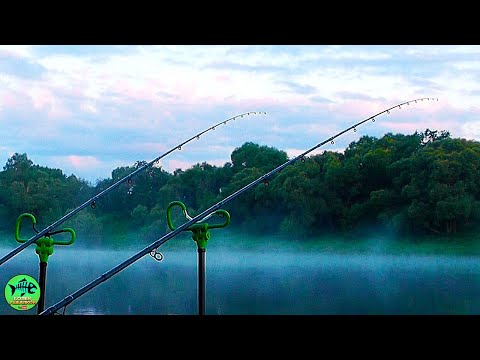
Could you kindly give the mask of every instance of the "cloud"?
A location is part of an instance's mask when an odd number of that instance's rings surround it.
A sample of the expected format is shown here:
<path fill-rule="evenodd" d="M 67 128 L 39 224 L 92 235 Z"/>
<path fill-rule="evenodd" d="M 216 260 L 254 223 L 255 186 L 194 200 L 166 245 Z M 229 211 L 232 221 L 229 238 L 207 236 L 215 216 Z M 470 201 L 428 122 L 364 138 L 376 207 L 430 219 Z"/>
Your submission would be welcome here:
<path fill-rule="evenodd" d="M 340 91 L 336 93 L 335 92 L 335 96 L 343 99 L 354 100 L 360 100 L 373 101 L 381 99 L 377 97 L 368 96 L 362 93 L 358 93 L 346 91 Z"/>
<path fill-rule="evenodd" d="M 288 88 L 287 92 L 289 92 L 303 95 L 307 95 L 312 94 L 316 92 L 316 88 L 310 85 L 299 84 L 294 82 L 288 81 L 283 81 L 279 82 L 281 85 L 285 85 Z"/>
<path fill-rule="evenodd" d="M 252 64 L 243 64 L 232 62 L 227 62 L 224 61 L 220 62 L 214 62 L 207 65 L 202 68 L 209 70 L 226 70 L 230 71 L 249 72 L 262 72 L 269 71 L 271 72 L 284 71 L 283 67 L 277 66 L 266 65 Z"/>
<path fill-rule="evenodd" d="M 310 96 L 309 99 L 310 100 L 314 102 L 321 103 L 332 103 L 333 101 L 321 96 Z"/>
<path fill-rule="evenodd" d="M 72 174 L 80 178 L 82 178 L 94 184 L 99 180 L 109 177 L 106 174 L 110 175 L 112 170 L 118 167 L 132 165 L 134 164 L 126 164 L 120 161 L 104 161 L 100 160 L 94 156 L 70 155 L 62 156 L 36 156 L 28 157 L 36 164 L 48 164 L 49 167 L 54 168 L 58 168 L 62 170 L 64 174 L 68 176 Z M 84 175 L 88 173 L 88 177 Z"/>
<path fill-rule="evenodd" d="M 32 56 L 32 52 L 33 46 L 29 45 L 0 45 L 0 54 L 17 58 L 17 59 L 28 58 Z"/>
<path fill-rule="evenodd" d="M 465 90 L 464 89 L 463 94 L 467 96 L 480 97 L 480 89 L 476 89 L 474 90 Z"/>
<path fill-rule="evenodd" d="M 0 119 L 1 157 L 6 161 L 8 152 L 24 152 L 47 165 L 64 166 L 82 176 L 95 180 L 102 174 L 106 178 L 116 166 L 130 165 L 139 160 L 150 160 L 213 124 L 237 114 L 249 111 L 266 111 L 268 115 L 246 117 L 210 132 L 164 159 L 185 166 L 205 161 L 221 163 L 228 160 L 232 149 L 250 141 L 280 149 L 307 149 L 357 122 L 398 103 L 419 97 L 438 97 L 440 101 L 434 104 L 416 104 L 381 116 L 376 123 L 365 124 L 357 133 L 350 132 L 341 136 L 334 146 L 339 148 L 363 134 L 379 136 L 388 131 L 409 133 L 429 127 L 448 130 L 455 136 L 475 134 L 479 113 L 480 75 L 478 61 L 480 46 L 439 46 L 395 45 L 375 46 L 271 45 L 231 45 L 88 46 L 0 46 Z M 80 162 L 76 166 L 67 156 L 77 156 Z"/>
<path fill-rule="evenodd" d="M 82 46 L 74 45 L 39 45 L 41 46 L 29 47 L 29 52 L 36 57 L 44 57 L 49 56 L 53 53 L 60 55 L 65 55 L 79 57 L 85 57 L 93 59 L 104 58 L 108 58 L 108 56 L 117 55 L 127 55 L 134 50 L 134 46 L 122 45 L 80 45 Z"/>
<path fill-rule="evenodd" d="M 418 60 L 427 60 L 436 61 L 453 60 L 457 59 L 462 56 L 468 56 L 469 58 L 480 55 L 480 47 L 477 45 L 457 45 L 449 46 L 445 45 L 435 46 L 427 46 L 417 45 L 415 46 L 410 46 L 400 47 L 400 49 L 404 49 L 403 54 L 408 57 Z"/>
<path fill-rule="evenodd" d="M 194 162 L 189 161 L 173 160 L 162 161 L 163 165 L 164 163 L 163 167 L 166 171 L 171 172 L 173 173 L 175 170 L 180 169 L 184 170 L 190 168 L 193 164 L 194 166 Z"/>
<path fill-rule="evenodd" d="M 308 150 L 307 148 L 305 149 L 300 149 L 290 148 L 285 150 L 289 159 L 293 159 L 294 157 L 298 156 Z M 322 148 L 317 148 L 319 149 L 316 149 L 307 154 L 306 156 L 310 156 L 324 154 L 322 153 L 326 150 Z"/>
<path fill-rule="evenodd" d="M 478 121 L 469 121 L 461 125 L 461 129 L 462 137 L 469 140 L 473 140 L 480 141 L 480 120 L 476 120 Z"/>
<path fill-rule="evenodd" d="M 22 57 L 15 53 L 12 53 L 5 50 L 0 50 L 0 74 L 7 74 L 11 76 L 28 79 L 41 79 L 47 70 L 39 64 L 27 58 Z"/>
<path fill-rule="evenodd" d="M 97 165 L 100 163 L 95 157 L 91 156 L 83 156 L 71 155 L 67 157 L 67 161 L 75 168 L 79 169 L 86 168 Z"/>

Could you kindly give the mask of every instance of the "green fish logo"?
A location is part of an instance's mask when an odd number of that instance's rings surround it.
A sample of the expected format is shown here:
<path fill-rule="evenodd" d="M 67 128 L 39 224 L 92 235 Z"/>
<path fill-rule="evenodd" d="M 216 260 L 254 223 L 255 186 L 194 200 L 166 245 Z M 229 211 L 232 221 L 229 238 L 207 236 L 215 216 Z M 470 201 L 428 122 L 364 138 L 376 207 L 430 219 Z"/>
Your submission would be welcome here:
<path fill-rule="evenodd" d="M 8 281 L 5 287 L 5 297 L 10 306 L 17 310 L 29 310 L 38 303 L 40 296 L 40 287 L 38 283 L 35 279 L 28 275 L 16 275 Z"/>
<path fill-rule="evenodd" d="M 10 284 L 7 284 L 10 286 L 11 290 L 11 296 L 13 296 L 17 290 L 21 292 L 20 297 L 23 297 L 26 293 L 31 294 L 35 294 L 35 292 L 38 288 L 34 283 L 30 281 L 31 282 L 27 281 L 26 277 L 23 277 L 15 286 Z"/>

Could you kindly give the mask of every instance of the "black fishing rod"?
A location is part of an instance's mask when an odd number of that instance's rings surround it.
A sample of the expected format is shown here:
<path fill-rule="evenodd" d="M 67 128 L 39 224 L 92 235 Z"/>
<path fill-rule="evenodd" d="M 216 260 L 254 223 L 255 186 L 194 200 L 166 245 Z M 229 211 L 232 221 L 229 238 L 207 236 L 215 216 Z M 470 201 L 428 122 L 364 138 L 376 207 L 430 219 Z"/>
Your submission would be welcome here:
<path fill-rule="evenodd" d="M 389 114 L 391 110 L 415 103 L 426 100 L 438 100 L 438 98 L 419 98 L 402 103 L 389 108 L 353 125 L 331 137 L 316 145 L 293 158 L 253 181 L 202 212 L 176 228 L 176 229 L 166 234 L 145 248 L 89 283 L 43 311 L 39 315 L 54 315 L 58 309 L 65 307 L 76 299 L 132 264 L 144 256 L 154 251 L 160 246 L 184 230 L 197 222 L 202 220 L 214 212 L 220 209 L 223 205 L 261 182 L 268 186 L 268 178 L 272 175 L 282 170 L 289 165 L 300 159 L 303 163 L 305 155 L 329 142 L 334 144 L 334 139 L 351 130 L 357 131 L 357 127 L 370 120 L 374 123 L 376 117 L 385 113 Z"/>
<path fill-rule="evenodd" d="M 228 119 L 222 121 L 202 131 L 183 142 L 177 145 L 161 155 L 140 167 L 128 175 L 127 175 L 93 197 L 82 204 L 53 223 L 24 242 L 22 244 L 0 259 L 0 265 L 1 265 L 19 253 L 38 239 L 51 233 L 51 231 L 64 222 L 89 205 L 93 208 L 95 208 L 97 200 L 111 191 L 127 180 L 130 182 L 132 177 L 142 171 L 156 163 L 164 157 L 176 150 L 181 150 L 182 146 L 195 139 L 199 140 L 200 136 L 210 131 L 223 124 L 224 125 L 233 120 L 254 114 L 266 114 L 266 112 L 253 111 L 237 115 Z"/>

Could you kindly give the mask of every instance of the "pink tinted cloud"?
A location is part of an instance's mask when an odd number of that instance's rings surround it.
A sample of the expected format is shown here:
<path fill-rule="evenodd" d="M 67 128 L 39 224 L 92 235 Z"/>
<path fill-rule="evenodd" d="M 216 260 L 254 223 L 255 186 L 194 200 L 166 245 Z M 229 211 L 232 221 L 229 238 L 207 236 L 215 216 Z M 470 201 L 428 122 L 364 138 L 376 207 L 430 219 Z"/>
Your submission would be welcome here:
<path fill-rule="evenodd" d="M 138 100 L 146 101 L 158 104 L 181 103 L 186 105 L 191 104 L 196 104 L 216 106 L 218 104 L 236 106 L 253 111 L 255 107 L 270 107 L 304 105 L 310 105 L 309 100 L 305 97 L 291 96 L 279 98 L 276 96 L 253 97 L 249 98 L 233 96 L 229 95 L 224 97 L 217 95 L 201 94 L 195 82 L 191 82 L 184 80 L 180 80 L 174 83 L 165 83 L 157 79 L 146 80 L 140 83 L 135 83 L 122 79 L 113 82 L 108 91 L 115 94 L 112 100 L 119 103 L 129 103 Z M 226 83 L 230 81 L 228 75 L 220 75 L 215 79 L 220 82 Z M 323 104 L 313 104 L 317 107 L 326 105 Z M 263 111 L 263 109 L 258 109 L 258 111 Z"/>
<path fill-rule="evenodd" d="M 156 91 L 159 91 L 153 88 L 139 87 L 129 85 L 113 89 L 118 94 L 122 97 L 128 98 L 128 100 L 138 100 L 151 101 L 153 102 L 157 100 Z"/>
<path fill-rule="evenodd" d="M 19 111 L 31 111 L 31 110 L 45 113 L 49 118 L 54 119 L 62 118 L 70 116 L 71 114 L 70 110 L 66 108 L 62 100 L 46 87 L 38 87 L 32 90 L 29 88 L 29 84 L 26 83 L 21 85 L 26 91 L 22 92 L 10 89 L 6 90 L 0 92 L 0 105 L 1 107 Z"/>
<path fill-rule="evenodd" d="M 20 54 L 20 53 L 13 50 L 2 48 L 4 49 L 0 49 L 0 57 L 8 57 L 20 60 L 20 59 L 24 59 L 25 56 Z"/>
<path fill-rule="evenodd" d="M 31 93 L 31 97 L 33 105 L 35 109 L 43 109 L 47 107 L 50 107 L 55 101 L 54 96 L 51 91 L 47 89 L 42 87 L 42 88 L 35 89 L 35 91 Z"/>
<path fill-rule="evenodd" d="M 15 93 L 5 91 L 1 93 L 0 100 L 0 105 L 4 106 L 2 107 L 14 108 L 19 105 L 18 98 Z"/>
<path fill-rule="evenodd" d="M 77 169 L 81 170 L 100 165 L 100 162 L 96 157 L 92 156 L 87 156 L 69 155 L 71 156 L 67 156 L 67 162 L 72 166 Z"/>
<path fill-rule="evenodd" d="M 64 119 L 72 115 L 72 112 L 62 103 L 58 100 L 50 107 L 50 108 L 47 114 L 48 118 L 53 119 Z"/>
<path fill-rule="evenodd" d="M 62 98 L 56 97 L 55 89 L 51 89 L 49 85 L 35 83 L 30 81 L 20 80 L 15 81 L 14 86 L 4 89 L 0 89 L 0 108 L 8 109 L 20 117 L 24 118 L 22 121 L 26 123 L 31 123 L 42 124 L 41 127 L 47 130 L 50 126 L 49 122 L 44 120 L 51 120 L 62 119 L 71 115 L 71 112 L 66 107 Z M 15 119 L 15 116 L 10 119 Z"/>
<path fill-rule="evenodd" d="M 49 91 L 54 91 L 58 96 L 63 97 L 76 98 L 80 101 L 85 99 L 86 95 L 86 90 L 88 86 L 87 82 L 71 79 L 69 85 L 61 87 L 59 86 L 48 85 L 46 86 Z"/>

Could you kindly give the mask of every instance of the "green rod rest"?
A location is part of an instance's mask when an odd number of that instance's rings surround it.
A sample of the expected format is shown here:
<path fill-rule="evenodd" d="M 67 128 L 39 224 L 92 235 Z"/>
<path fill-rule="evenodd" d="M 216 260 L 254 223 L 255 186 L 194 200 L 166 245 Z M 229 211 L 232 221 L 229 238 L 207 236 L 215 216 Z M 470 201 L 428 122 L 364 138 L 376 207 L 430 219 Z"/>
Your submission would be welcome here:
<path fill-rule="evenodd" d="M 53 254 L 53 245 L 69 245 L 73 244 L 76 238 L 76 232 L 71 228 L 64 228 L 64 229 L 47 234 L 43 237 L 40 238 L 35 241 L 36 245 L 36 253 L 39 255 L 41 263 L 42 262 L 48 263 L 48 257 Z M 28 217 L 32 222 L 33 228 L 38 234 L 38 232 L 35 228 L 36 220 L 33 214 L 27 213 L 23 213 L 17 218 L 15 226 L 15 238 L 18 243 L 23 243 L 29 240 L 27 239 L 21 239 L 20 232 L 22 223 L 22 219 Z M 56 234 L 63 232 L 69 232 L 71 236 L 70 240 L 66 241 L 55 240 L 51 238 L 51 235 Z"/>
<path fill-rule="evenodd" d="M 220 209 L 212 213 L 212 215 L 217 215 L 225 219 L 224 223 L 217 224 L 213 224 L 209 225 L 208 223 L 200 222 L 196 223 L 185 229 L 182 231 L 192 231 L 192 238 L 197 244 L 198 248 L 204 251 L 206 250 L 206 245 L 211 236 L 209 229 L 220 228 L 224 228 L 230 224 L 230 214 L 226 210 Z M 167 223 L 171 231 L 175 230 L 175 226 L 173 225 L 171 212 L 173 207 L 176 206 L 180 206 L 186 218 L 190 217 L 189 216 L 186 207 L 181 201 L 173 201 L 168 205 L 167 210 Z"/>

